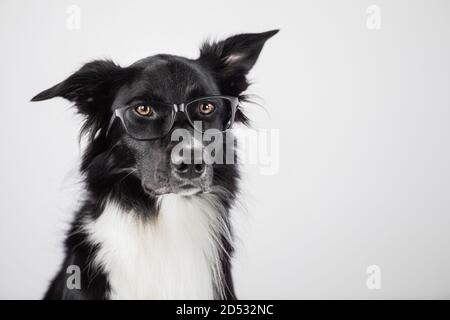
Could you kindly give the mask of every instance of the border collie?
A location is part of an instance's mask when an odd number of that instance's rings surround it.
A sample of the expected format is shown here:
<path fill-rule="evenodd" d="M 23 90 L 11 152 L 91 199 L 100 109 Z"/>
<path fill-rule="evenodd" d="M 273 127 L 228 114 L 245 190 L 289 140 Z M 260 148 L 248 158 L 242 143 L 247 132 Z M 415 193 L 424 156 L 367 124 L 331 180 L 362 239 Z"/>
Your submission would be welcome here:
<path fill-rule="evenodd" d="M 65 239 L 65 258 L 43 299 L 235 299 L 231 270 L 231 259 L 233 252 L 233 237 L 229 214 L 238 193 L 239 170 L 235 162 L 208 161 L 204 150 L 210 142 L 229 133 L 233 122 L 248 124 L 248 119 L 239 104 L 247 99 L 244 93 L 249 85 L 247 74 L 255 63 L 266 41 L 279 31 L 275 30 L 262 33 L 236 35 L 219 42 L 206 42 L 201 48 L 199 57 L 194 60 L 172 55 L 161 54 L 144 58 L 127 67 L 121 67 L 111 61 L 98 60 L 90 62 L 60 83 L 36 95 L 31 101 L 40 101 L 60 96 L 72 102 L 85 121 L 81 131 L 87 138 L 88 143 L 83 153 L 80 169 L 85 181 L 85 195 Z M 208 130 L 213 130 L 214 139 L 191 139 L 177 153 L 173 150 L 182 142 L 173 135 L 179 129 L 193 137 L 199 132 L 206 135 Z M 74 288 L 67 285 L 74 266 L 80 270 L 80 285 Z M 215 151 L 216 155 L 231 149 L 235 161 L 234 144 L 225 139 Z"/>

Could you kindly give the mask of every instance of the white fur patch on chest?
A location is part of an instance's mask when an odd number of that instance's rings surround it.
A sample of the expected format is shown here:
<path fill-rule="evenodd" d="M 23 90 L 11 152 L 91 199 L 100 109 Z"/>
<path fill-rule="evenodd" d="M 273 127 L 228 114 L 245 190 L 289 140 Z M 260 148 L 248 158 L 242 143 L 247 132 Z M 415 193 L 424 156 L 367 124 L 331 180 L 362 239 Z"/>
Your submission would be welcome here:
<path fill-rule="evenodd" d="M 171 194 L 163 196 L 160 200 L 160 210 L 157 218 L 153 220 L 146 220 L 139 217 L 132 211 L 126 212 L 113 203 L 108 203 L 100 217 L 86 224 L 85 229 L 91 242 L 100 245 L 93 262 L 102 268 L 107 276 L 110 287 L 110 299 L 213 299 L 215 285 L 221 292 L 220 284 L 222 275 L 220 271 L 220 245 L 218 240 L 221 234 L 227 234 L 219 214 L 211 201 L 206 198 L 194 197 L 184 197 Z"/>

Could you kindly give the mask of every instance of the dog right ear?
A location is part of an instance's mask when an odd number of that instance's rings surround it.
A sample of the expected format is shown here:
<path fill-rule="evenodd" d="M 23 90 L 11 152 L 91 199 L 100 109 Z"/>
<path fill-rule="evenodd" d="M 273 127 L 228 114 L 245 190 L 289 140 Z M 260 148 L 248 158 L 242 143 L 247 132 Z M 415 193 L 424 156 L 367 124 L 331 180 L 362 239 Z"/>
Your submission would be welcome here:
<path fill-rule="evenodd" d="M 48 89 L 43 91 L 32 98 L 31 101 L 40 101 L 50 99 L 56 97 L 62 97 L 76 104 L 80 113 L 87 115 L 92 115 L 99 112 L 99 108 L 103 108 L 107 102 L 111 102 L 112 94 L 123 81 L 124 77 L 125 69 L 115 64 L 114 62 L 105 60 L 96 60 L 86 64 L 80 69 L 65 80 Z"/>
<path fill-rule="evenodd" d="M 267 32 L 255 33 L 238 34 L 221 41 L 209 43 L 209 42 L 204 43 L 200 50 L 200 56 L 198 60 L 210 68 L 214 73 L 223 93 L 237 96 L 246 90 L 249 85 L 246 76 L 255 64 L 266 41 L 279 32 L 279 30 L 272 30 Z"/>

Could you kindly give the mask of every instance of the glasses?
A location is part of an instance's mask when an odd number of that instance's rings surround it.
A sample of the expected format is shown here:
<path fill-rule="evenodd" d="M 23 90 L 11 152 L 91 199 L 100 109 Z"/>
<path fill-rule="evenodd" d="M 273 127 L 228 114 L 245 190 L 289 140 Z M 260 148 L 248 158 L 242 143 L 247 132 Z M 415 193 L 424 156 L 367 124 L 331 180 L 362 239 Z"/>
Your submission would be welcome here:
<path fill-rule="evenodd" d="M 208 129 L 217 132 L 223 132 L 231 128 L 234 122 L 235 115 L 239 101 L 238 97 L 224 96 L 210 96 L 196 99 L 185 104 L 172 104 L 155 101 L 149 101 L 145 103 L 135 103 L 131 105 L 119 108 L 115 110 L 108 127 L 107 134 L 111 128 L 116 118 L 119 118 L 128 134 L 133 138 L 137 140 L 151 140 L 160 138 L 169 133 L 173 126 L 177 112 L 184 113 L 190 125 L 196 130 L 202 133 L 207 133 Z"/>

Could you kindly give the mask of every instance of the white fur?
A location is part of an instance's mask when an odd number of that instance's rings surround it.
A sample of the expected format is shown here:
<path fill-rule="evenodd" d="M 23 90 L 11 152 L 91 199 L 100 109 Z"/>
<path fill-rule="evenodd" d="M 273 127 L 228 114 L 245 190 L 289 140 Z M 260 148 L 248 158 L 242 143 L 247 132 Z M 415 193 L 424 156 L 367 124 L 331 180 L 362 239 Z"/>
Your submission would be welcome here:
<path fill-rule="evenodd" d="M 171 194 L 160 197 L 160 211 L 156 219 L 144 219 L 131 211 L 125 212 L 113 203 L 108 203 L 100 217 L 85 224 L 91 242 L 100 246 L 93 263 L 102 268 L 107 275 L 111 290 L 110 299 L 214 299 L 214 287 L 218 288 L 221 296 L 224 289 L 219 285 L 222 274 L 219 267 L 219 255 L 221 247 L 218 241 L 221 234 L 229 238 L 229 232 L 222 220 L 219 208 L 213 196 L 209 195 L 187 197 Z"/>

